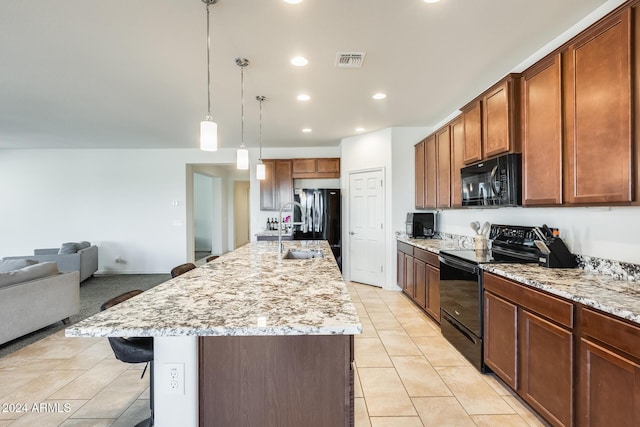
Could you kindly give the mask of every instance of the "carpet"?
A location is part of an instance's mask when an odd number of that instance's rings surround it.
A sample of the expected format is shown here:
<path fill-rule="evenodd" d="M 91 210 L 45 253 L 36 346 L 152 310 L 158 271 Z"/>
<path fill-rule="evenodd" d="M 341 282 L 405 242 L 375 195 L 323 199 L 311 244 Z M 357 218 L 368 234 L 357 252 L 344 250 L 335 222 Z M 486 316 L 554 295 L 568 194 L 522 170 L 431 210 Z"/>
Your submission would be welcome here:
<path fill-rule="evenodd" d="M 136 289 L 147 290 L 170 279 L 170 274 L 135 274 L 133 275 L 100 275 L 89 278 L 80 284 L 80 312 L 70 318 L 71 324 L 76 323 L 99 312 L 102 303 L 123 293 Z M 67 327 L 61 321 L 4 344 L 0 346 L 0 356 L 1 358 Z"/>

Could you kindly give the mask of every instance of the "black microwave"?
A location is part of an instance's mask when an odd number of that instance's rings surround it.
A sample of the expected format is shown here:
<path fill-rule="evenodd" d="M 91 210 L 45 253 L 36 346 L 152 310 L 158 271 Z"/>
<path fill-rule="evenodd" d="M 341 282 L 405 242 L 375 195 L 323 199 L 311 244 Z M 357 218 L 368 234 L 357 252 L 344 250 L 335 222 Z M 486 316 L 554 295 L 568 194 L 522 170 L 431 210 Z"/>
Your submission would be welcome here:
<path fill-rule="evenodd" d="M 461 169 L 462 205 L 472 207 L 520 206 L 522 197 L 521 186 L 521 153 L 511 153 L 482 161 L 465 167 Z"/>
<path fill-rule="evenodd" d="M 435 228 L 436 222 L 435 217 L 435 213 L 431 212 L 417 212 L 413 213 L 408 213 L 406 221 L 406 232 L 409 238 L 426 238 L 433 237 L 435 233 Z"/>

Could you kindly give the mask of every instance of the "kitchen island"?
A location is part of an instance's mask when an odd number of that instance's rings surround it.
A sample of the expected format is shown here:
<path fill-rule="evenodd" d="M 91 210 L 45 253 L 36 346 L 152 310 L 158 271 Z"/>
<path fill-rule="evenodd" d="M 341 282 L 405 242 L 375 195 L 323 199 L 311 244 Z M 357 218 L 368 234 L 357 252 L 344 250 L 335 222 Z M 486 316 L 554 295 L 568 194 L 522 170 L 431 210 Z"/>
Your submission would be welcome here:
<path fill-rule="evenodd" d="M 155 422 L 157 426 L 236 425 L 276 426 L 353 425 L 353 335 L 363 333 L 360 322 L 327 241 L 296 241 L 287 244 L 285 250 L 294 247 L 305 250 L 322 250 L 325 257 L 310 259 L 284 259 L 277 249 L 277 242 L 257 242 L 248 244 L 207 264 L 168 281 L 140 295 L 74 325 L 66 330 L 66 336 L 94 336 L 154 337 L 154 384 Z"/>

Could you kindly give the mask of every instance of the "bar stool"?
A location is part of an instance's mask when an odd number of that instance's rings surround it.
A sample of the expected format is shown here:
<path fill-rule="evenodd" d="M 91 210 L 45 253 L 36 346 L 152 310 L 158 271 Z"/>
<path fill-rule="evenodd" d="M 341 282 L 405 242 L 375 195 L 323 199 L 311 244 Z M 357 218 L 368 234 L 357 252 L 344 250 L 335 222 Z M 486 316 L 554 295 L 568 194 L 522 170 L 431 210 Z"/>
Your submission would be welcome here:
<path fill-rule="evenodd" d="M 186 263 L 175 267 L 171 270 L 171 277 L 174 278 L 196 268 L 196 265 L 192 263 Z"/>
<path fill-rule="evenodd" d="M 135 427 L 149 427 L 154 425 L 153 416 L 154 383 L 153 368 L 153 337 L 131 337 L 127 338 L 121 337 L 108 337 L 109 342 L 116 358 L 121 361 L 127 363 L 147 363 L 140 378 L 143 377 L 149 364 L 151 368 L 150 377 L 150 403 L 151 417 L 138 423 Z M 102 304 L 100 310 L 103 311 L 143 292 L 142 290 L 133 290 L 115 297 Z"/>
<path fill-rule="evenodd" d="M 212 255 L 208 257 L 207 257 L 205 261 L 206 262 L 208 263 L 209 262 L 218 258 L 220 256 L 216 255 Z"/>

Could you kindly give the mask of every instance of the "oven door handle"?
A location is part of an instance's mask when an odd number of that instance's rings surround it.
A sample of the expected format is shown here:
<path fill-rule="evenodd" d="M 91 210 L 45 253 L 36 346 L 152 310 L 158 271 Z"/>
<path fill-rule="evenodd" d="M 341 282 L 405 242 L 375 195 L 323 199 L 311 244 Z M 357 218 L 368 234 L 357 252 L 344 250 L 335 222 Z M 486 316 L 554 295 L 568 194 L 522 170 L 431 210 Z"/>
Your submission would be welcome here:
<path fill-rule="evenodd" d="M 457 269 L 473 274 L 478 274 L 478 268 L 477 266 L 454 260 L 450 258 L 444 258 L 443 256 L 439 256 L 439 260 L 441 264 L 445 264 Z"/>

